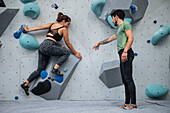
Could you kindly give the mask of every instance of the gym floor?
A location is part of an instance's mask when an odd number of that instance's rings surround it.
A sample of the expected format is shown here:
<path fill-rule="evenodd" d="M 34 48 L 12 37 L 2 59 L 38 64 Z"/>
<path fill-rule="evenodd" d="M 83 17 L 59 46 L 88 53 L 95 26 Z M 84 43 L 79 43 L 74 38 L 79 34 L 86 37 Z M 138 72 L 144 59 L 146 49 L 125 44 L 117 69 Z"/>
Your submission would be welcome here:
<path fill-rule="evenodd" d="M 39 113 L 37 112 L 44 113 L 170 113 L 170 101 L 161 101 L 159 100 L 155 101 L 150 100 L 144 101 L 138 101 L 138 108 L 133 110 L 125 110 L 120 108 L 120 107 L 123 102 L 124 101 L 63 101 L 59 100 L 55 101 L 31 101 L 19 101 L 15 100 L 17 101 L 0 101 L 0 113 Z"/>

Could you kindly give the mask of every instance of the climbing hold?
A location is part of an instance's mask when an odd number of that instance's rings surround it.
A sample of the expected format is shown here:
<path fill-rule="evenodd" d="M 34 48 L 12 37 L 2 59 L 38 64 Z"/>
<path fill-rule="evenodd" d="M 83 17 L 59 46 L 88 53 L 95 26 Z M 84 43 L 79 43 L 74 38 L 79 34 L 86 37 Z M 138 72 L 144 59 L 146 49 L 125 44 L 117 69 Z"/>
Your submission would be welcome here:
<path fill-rule="evenodd" d="M 15 96 L 14 99 L 17 100 L 20 98 L 17 96 Z"/>
<path fill-rule="evenodd" d="M 50 81 L 46 79 L 45 81 L 41 82 L 38 83 L 37 86 L 32 89 L 31 92 L 36 95 L 41 95 L 46 93 L 50 91 L 51 89 L 51 82 Z"/>
<path fill-rule="evenodd" d="M 40 8 L 37 4 L 33 3 L 29 3 L 25 5 L 23 9 L 23 12 L 25 16 L 28 16 L 32 18 L 32 19 L 36 19 L 40 14 Z"/>
<path fill-rule="evenodd" d="M 170 34 L 170 27 L 168 26 L 163 26 L 159 28 L 152 37 L 151 41 L 153 45 L 157 45 L 163 38 L 169 34 Z"/>
<path fill-rule="evenodd" d="M 116 28 L 118 28 L 118 26 L 115 26 L 112 21 L 113 21 L 113 19 L 110 14 L 107 18 L 107 20 L 111 27 Z M 124 21 L 131 23 L 132 21 L 132 19 L 130 18 L 124 18 Z"/>
<path fill-rule="evenodd" d="M 66 68 L 64 68 L 64 72 L 67 72 L 68 69 Z"/>
<path fill-rule="evenodd" d="M 166 93 L 167 95 L 168 90 L 169 89 L 164 86 L 159 84 L 152 84 L 148 86 L 145 90 L 146 95 L 151 98 L 158 98 L 163 97 Z"/>
<path fill-rule="evenodd" d="M 51 5 L 51 7 L 57 9 L 58 8 L 57 3 L 56 5 L 55 3 Z"/>
<path fill-rule="evenodd" d="M 132 19 L 130 18 L 124 18 L 124 21 L 131 23 L 132 21 Z"/>
<path fill-rule="evenodd" d="M 147 43 L 150 43 L 150 40 L 147 40 Z"/>
<path fill-rule="evenodd" d="M 47 77 L 48 73 L 44 70 L 43 71 L 42 70 L 40 74 L 42 79 L 45 79 Z"/>
<path fill-rule="evenodd" d="M 125 2 L 123 7 L 122 8 L 122 3 L 115 3 L 115 1 L 113 0 L 93 0 L 91 6 L 91 8 L 93 12 L 97 17 L 99 20 L 103 22 L 107 25 L 109 25 L 108 18 L 109 20 L 108 16 L 113 12 L 118 9 L 122 9 L 125 13 L 125 18 L 131 18 L 132 20 L 132 24 L 143 18 L 145 13 L 148 6 L 148 0 L 126 0 L 126 4 Z M 112 24 L 112 21 L 110 21 L 110 24 Z M 131 4 L 131 9 L 130 7 Z"/>
<path fill-rule="evenodd" d="M 131 11 L 131 13 L 135 13 L 138 9 L 136 5 L 133 3 L 130 5 Z"/>
<path fill-rule="evenodd" d="M 36 40 L 37 39 L 32 36 L 27 34 L 22 34 L 19 39 L 19 41 L 20 45 L 26 49 L 30 50 L 34 50 L 38 49 L 39 45 L 39 42 Z"/>
<path fill-rule="evenodd" d="M 20 28 L 19 31 L 14 32 L 13 36 L 17 39 L 20 38 L 22 32 Z"/>
<path fill-rule="evenodd" d="M 37 1 L 35 0 L 19 0 L 23 3 L 26 4 L 27 3 Z"/>
<path fill-rule="evenodd" d="M 51 74 L 51 70 L 56 63 L 57 60 L 58 62 L 59 56 L 53 56 L 50 58 L 48 68 L 47 66 L 46 70 L 48 73 L 48 77 L 51 77 L 51 80 L 49 80 L 51 83 L 51 89 L 48 93 L 44 94 L 41 96 L 39 96 L 47 100 L 53 100 L 60 99 L 60 97 L 61 97 L 64 90 L 69 82 L 69 79 L 70 81 L 72 75 L 74 72 L 74 71 L 80 60 L 81 59 L 78 59 L 75 55 L 71 53 L 69 57 L 66 62 L 61 65 L 59 69 L 61 70 L 61 73 L 63 73 L 63 69 L 67 67 L 68 69 L 67 73 L 64 73 L 64 79 L 62 83 L 60 83 L 54 80 L 56 75 L 52 73 Z M 39 83 L 37 82 L 43 81 L 45 81 L 40 78 L 38 78 L 32 88 L 33 88 Z"/>
<path fill-rule="evenodd" d="M 107 87 L 107 88 L 111 88 L 116 87 L 123 85 L 122 78 L 121 80 L 120 65 L 120 61 L 116 60 L 115 61 L 107 62 L 103 63 L 101 67 L 99 78 Z"/>
<path fill-rule="evenodd" d="M 117 30 L 118 26 L 115 26 L 113 22 L 112 23 L 113 19 L 110 14 L 107 18 L 107 20 L 111 27 L 116 28 Z"/>
<path fill-rule="evenodd" d="M 97 17 L 101 15 L 101 13 L 102 9 L 106 2 L 106 0 L 93 0 L 92 3 L 91 8 L 94 13 Z"/>
<path fill-rule="evenodd" d="M 157 20 L 154 20 L 153 23 L 156 24 L 157 22 Z"/>
<path fill-rule="evenodd" d="M 62 76 L 58 76 L 54 79 L 59 83 L 63 82 L 64 77 Z"/>
<path fill-rule="evenodd" d="M 135 53 L 134 52 L 134 56 L 137 56 L 139 54 Z"/>

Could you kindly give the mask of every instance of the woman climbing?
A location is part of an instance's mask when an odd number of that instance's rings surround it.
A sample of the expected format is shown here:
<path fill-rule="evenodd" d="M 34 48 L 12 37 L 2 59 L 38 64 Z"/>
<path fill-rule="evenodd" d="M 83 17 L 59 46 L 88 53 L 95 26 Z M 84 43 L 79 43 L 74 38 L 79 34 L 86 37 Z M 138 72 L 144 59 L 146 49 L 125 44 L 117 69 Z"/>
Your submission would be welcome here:
<path fill-rule="evenodd" d="M 40 30 L 45 29 L 49 29 L 49 30 L 44 41 L 40 44 L 38 51 L 39 58 L 38 62 L 38 66 L 37 70 L 34 71 L 22 85 L 21 83 L 21 86 L 24 90 L 27 96 L 28 94 L 29 96 L 29 87 L 28 85 L 34 80 L 40 76 L 41 71 L 46 69 L 50 56 L 60 56 L 58 60 L 54 66 L 51 72 L 57 75 L 58 76 L 63 76 L 63 75 L 58 69 L 68 58 L 70 54 L 69 50 L 65 49 L 67 48 L 62 48 L 62 46 L 57 42 L 61 41 L 61 40 L 64 35 L 64 39 L 66 44 L 70 50 L 74 53 L 77 58 L 81 59 L 82 57 L 80 53 L 75 50 L 69 40 L 67 27 L 68 28 L 69 27 L 71 20 L 67 15 L 63 15 L 63 13 L 59 12 L 61 13 L 58 13 L 57 23 L 49 23 L 45 25 L 35 27 L 28 29 L 28 26 L 24 25 L 23 29 L 28 32 Z"/>

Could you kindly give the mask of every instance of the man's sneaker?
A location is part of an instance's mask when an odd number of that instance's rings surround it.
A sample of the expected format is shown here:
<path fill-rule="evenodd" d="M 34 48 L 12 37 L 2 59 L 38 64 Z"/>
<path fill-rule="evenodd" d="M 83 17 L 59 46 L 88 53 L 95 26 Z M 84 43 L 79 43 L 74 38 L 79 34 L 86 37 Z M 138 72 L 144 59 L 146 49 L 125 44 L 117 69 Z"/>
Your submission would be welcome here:
<path fill-rule="evenodd" d="M 54 69 L 54 66 L 52 70 L 51 71 L 51 72 L 56 75 L 63 76 L 63 75 L 58 69 Z"/>
<path fill-rule="evenodd" d="M 26 95 L 29 96 L 29 86 L 25 86 L 25 81 L 22 85 L 21 83 L 21 86 L 24 90 Z"/>
<path fill-rule="evenodd" d="M 127 110 L 131 110 L 137 108 L 137 106 L 130 105 L 124 108 Z"/>
<path fill-rule="evenodd" d="M 120 107 L 123 109 L 125 109 L 126 105 L 125 104 Z"/>

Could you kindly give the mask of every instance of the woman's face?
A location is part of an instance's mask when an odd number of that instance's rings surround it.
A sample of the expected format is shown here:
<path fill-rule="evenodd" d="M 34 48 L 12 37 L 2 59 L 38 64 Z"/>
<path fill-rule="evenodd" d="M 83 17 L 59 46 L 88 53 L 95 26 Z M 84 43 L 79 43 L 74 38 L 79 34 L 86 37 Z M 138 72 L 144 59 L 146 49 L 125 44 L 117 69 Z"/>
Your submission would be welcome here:
<path fill-rule="evenodd" d="M 68 22 L 64 22 L 64 27 L 69 27 L 70 23 L 70 21 Z"/>

